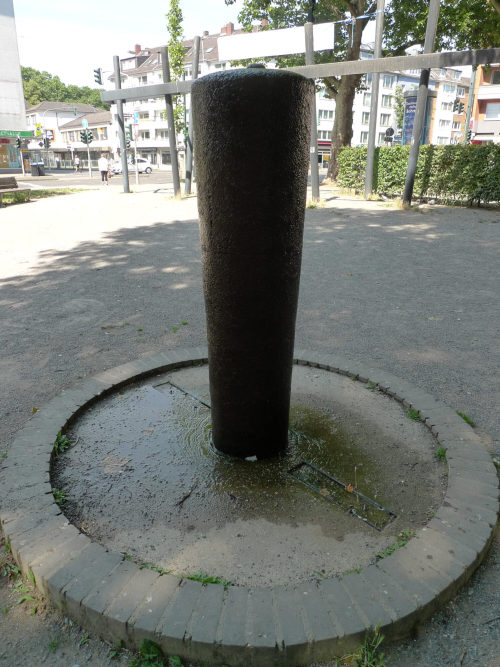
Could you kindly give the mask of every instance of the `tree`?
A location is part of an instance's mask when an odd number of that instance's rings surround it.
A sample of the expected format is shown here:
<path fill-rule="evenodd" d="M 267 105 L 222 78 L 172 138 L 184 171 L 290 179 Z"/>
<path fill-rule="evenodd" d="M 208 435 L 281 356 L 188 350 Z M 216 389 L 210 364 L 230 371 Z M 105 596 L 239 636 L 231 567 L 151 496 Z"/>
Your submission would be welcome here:
<path fill-rule="evenodd" d="M 461 49 L 486 47 L 497 42 L 500 31 L 500 17 L 489 2 L 482 0 L 441 0 L 440 13 L 435 50 Z M 314 22 L 338 21 L 335 37 L 334 49 L 315 54 L 316 63 L 355 60 L 359 58 L 363 32 L 369 19 L 360 17 L 373 14 L 376 8 L 376 0 L 317 0 L 314 12 Z M 423 45 L 429 4 L 428 0 L 400 0 L 391 3 L 387 0 L 384 21 L 384 56 L 401 55 L 411 46 Z M 332 132 L 331 153 L 328 171 L 328 178 L 335 178 L 338 172 L 337 153 L 342 146 L 350 145 L 352 137 L 352 110 L 355 93 L 362 81 L 361 74 L 323 79 L 327 94 L 336 101 L 335 119 Z M 314 6 L 314 0 L 303 0 L 296 2 L 289 0 L 245 0 L 238 18 L 244 29 L 251 29 L 252 22 L 268 19 L 270 28 L 280 28 L 302 25 L 307 21 Z M 291 64 L 290 59 L 278 59 L 279 67 Z M 293 64 L 304 63 L 303 57 L 296 56 Z M 225 0 L 226 4 L 234 4 L 235 0 Z"/>
<path fill-rule="evenodd" d="M 69 102 L 87 104 L 103 109 L 109 110 L 110 105 L 102 102 L 100 98 L 100 90 L 87 87 L 79 87 L 75 85 L 66 85 L 60 80 L 58 76 L 54 76 L 45 71 L 42 72 L 30 67 L 21 67 L 24 95 L 27 102 L 32 106 L 44 101 L 61 102 Z"/>
<path fill-rule="evenodd" d="M 403 88 L 400 86 L 396 86 L 394 93 L 394 99 L 393 108 L 395 113 L 397 129 L 401 131 L 403 127 L 404 115 L 404 101 Z"/>
<path fill-rule="evenodd" d="M 166 14 L 167 22 L 167 31 L 170 38 L 168 42 L 168 50 L 171 80 L 175 81 L 179 80 L 183 76 L 184 68 L 185 48 L 183 44 L 183 33 L 182 26 L 183 16 L 179 4 L 179 0 L 170 0 L 170 11 Z M 173 96 L 174 116 L 175 126 L 178 133 L 183 132 L 184 128 L 184 105 L 182 97 L 178 95 Z"/>

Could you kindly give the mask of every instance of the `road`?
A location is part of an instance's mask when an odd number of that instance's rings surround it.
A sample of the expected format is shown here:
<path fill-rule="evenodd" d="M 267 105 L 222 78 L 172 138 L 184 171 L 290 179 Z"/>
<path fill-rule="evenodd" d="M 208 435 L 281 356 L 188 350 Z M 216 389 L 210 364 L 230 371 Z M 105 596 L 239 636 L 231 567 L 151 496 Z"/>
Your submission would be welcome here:
<path fill-rule="evenodd" d="M 100 173 L 93 169 L 91 178 L 87 170 L 82 170 L 78 172 L 66 170 L 54 170 L 46 172 L 46 176 L 40 177 L 25 176 L 17 175 L 16 178 L 19 184 L 27 184 L 33 187 L 40 188 L 83 187 L 96 187 L 101 185 Z M 151 174 L 139 174 L 139 185 L 152 184 L 172 184 L 172 171 L 155 169 Z M 117 187 L 123 189 L 123 179 L 121 174 L 112 177 L 109 181 L 110 187 Z M 135 171 L 129 171 L 129 182 L 130 188 L 134 188 L 136 181 Z"/>

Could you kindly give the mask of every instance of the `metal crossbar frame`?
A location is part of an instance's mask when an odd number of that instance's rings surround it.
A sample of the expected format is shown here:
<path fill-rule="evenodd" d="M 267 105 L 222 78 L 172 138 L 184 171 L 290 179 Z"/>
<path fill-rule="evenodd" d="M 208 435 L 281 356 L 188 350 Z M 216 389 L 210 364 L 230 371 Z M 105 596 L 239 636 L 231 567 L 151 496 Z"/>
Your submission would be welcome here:
<path fill-rule="evenodd" d="M 318 64 L 287 68 L 310 78 L 317 79 L 329 77 L 381 72 L 406 71 L 404 70 L 448 67 L 485 64 L 500 62 L 500 48 L 483 49 L 438 53 L 422 54 L 415 56 L 402 56 Z M 119 100 L 124 102 L 143 99 L 156 98 L 169 94 L 188 94 L 191 90 L 192 80 L 181 81 L 106 91 L 101 92 L 101 98 L 103 102 L 111 102 Z"/>

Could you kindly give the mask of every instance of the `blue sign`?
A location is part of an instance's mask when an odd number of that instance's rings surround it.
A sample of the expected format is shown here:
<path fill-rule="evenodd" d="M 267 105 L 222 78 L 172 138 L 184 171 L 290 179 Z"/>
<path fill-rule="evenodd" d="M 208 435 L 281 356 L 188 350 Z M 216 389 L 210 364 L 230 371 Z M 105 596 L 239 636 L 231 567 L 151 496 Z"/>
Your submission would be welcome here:
<path fill-rule="evenodd" d="M 88 121 L 87 119 L 83 119 L 82 122 L 82 126 L 83 128 L 87 128 L 88 126 Z"/>
<path fill-rule="evenodd" d="M 402 145 L 408 145 L 411 141 L 413 130 L 417 101 L 417 97 L 408 97 L 405 101 L 404 119 L 403 123 L 402 140 Z"/>
<path fill-rule="evenodd" d="M 133 119 L 134 124 L 138 124 L 139 120 L 139 115 L 138 111 L 135 111 L 134 114 L 134 121 Z"/>

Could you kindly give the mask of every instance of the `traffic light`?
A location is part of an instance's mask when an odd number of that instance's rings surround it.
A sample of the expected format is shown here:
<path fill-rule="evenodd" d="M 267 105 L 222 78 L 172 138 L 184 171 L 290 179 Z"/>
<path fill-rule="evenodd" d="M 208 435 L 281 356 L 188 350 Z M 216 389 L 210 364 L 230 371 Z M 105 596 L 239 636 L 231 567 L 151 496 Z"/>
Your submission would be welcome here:
<path fill-rule="evenodd" d="M 467 130 L 466 134 L 466 138 L 467 142 L 470 142 L 471 138 L 472 131 L 470 130 L 471 129 Z"/>
<path fill-rule="evenodd" d="M 135 155 L 133 151 L 130 156 L 130 161 L 133 166 L 135 163 Z"/>
<path fill-rule="evenodd" d="M 100 68 L 96 68 L 98 69 L 94 69 L 94 80 L 100 85 L 102 85 L 102 69 Z"/>
<path fill-rule="evenodd" d="M 87 130 L 87 142 L 88 144 L 92 143 L 93 139 L 93 133 L 91 129 Z"/>
<path fill-rule="evenodd" d="M 461 114 L 464 112 L 464 103 L 462 102 L 460 102 L 459 106 L 458 113 Z"/>
<path fill-rule="evenodd" d="M 44 145 L 45 149 L 49 149 L 50 147 L 50 141 L 48 137 L 45 137 L 44 140 Z"/>
<path fill-rule="evenodd" d="M 459 108 L 459 100 L 457 97 L 454 101 L 453 106 L 453 112 L 457 112 Z"/>
<path fill-rule="evenodd" d="M 80 138 L 81 142 L 86 144 L 87 142 L 87 131 L 85 130 L 81 130 L 80 133 Z"/>
<path fill-rule="evenodd" d="M 19 150 L 20 150 L 22 146 L 22 142 L 20 137 L 17 137 L 16 141 L 16 145 L 18 149 Z"/>

